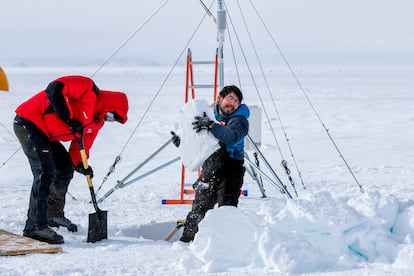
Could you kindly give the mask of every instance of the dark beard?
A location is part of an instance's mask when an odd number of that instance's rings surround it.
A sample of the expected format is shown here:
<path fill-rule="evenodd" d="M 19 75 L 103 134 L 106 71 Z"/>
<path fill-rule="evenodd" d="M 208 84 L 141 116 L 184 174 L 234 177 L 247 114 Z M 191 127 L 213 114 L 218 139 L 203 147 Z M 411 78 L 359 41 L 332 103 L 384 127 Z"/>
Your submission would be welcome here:
<path fill-rule="evenodd" d="M 225 112 L 222 108 L 221 106 L 221 102 L 219 102 L 218 107 L 219 107 L 219 111 L 221 111 L 218 113 L 225 115 L 229 115 L 233 113 L 234 112 L 229 113 Z"/>

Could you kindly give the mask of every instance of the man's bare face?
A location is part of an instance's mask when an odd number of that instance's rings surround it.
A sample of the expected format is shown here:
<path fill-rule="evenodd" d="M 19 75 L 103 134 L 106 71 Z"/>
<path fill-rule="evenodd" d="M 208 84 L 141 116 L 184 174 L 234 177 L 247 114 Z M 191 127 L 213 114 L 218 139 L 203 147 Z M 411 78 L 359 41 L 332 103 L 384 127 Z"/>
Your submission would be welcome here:
<path fill-rule="evenodd" d="M 220 96 L 218 97 L 219 107 L 219 113 L 221 114 L 228 115 L 232 114 L 235 110 L 237 110 L 240 105 L 240 102 L 237 96 L 234 92 L 232 92 L 227 95 L 224 98 Z"/>

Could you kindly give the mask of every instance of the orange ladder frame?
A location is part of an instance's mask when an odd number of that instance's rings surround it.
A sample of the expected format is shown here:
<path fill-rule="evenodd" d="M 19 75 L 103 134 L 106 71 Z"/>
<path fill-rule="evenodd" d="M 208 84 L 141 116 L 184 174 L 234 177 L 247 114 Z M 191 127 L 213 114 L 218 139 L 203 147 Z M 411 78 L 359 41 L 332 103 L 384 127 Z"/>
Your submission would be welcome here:
<path fill-rule="evenodd" d="M 184 98 L 186 104 L 189 99 L 189 90 L 191 87 L 191 98 L 195 100 L 195 89 L 198 88 L 202 89 L 209 88 L 213 88 L 213 101 L 217 100 L 217 84 L 218 80 L 219 60 L 218 49 L 216 50 L 215 61 L 192 61 L 192 54 L 190 49 L 188 49 L 187 57 L 186 62 L 186 76 L 185 99 Z M 214 77 L 214 84 L 194 85 L 193 64 L 215 64 Z M 196 192 L 192 189 L 187 190 L 184 188 L 185 184 L 185 167 L 183 163 L 181 166 L 181 174 L 180 199 L 163 199 L 161 204 L 192 204 L 193 199 L 185 199 L 183 195 L 192 195 Z M 249 195 L 247 190 L 241 190 L 240 194 L 245 196 Z M 197 173 L 200 175 L 200 168 Z"/>
<path fill-rule="evenodd" d="M 208 88 L 213 88 L 213 101 L 215 101 L 217 97 L 217 92 L 218 70 L 218 50 L 216 50 L 215 61 L 193 61 L 191 49 L 189 47 L 186 60 L 186 71 L 185 92 L 185 96 L 184 101 L 186 104 L 189 100 L 189 91 L 191 88 L 191 99 L 195 99 L 195 88 L 203 89 Z M 196 85 L 194 83 L 193 64 L 214 64 L 215 68 L 214 73 L 214 84 Z M 161 204 L 192 204 L 193 199 L 185 199 L 184 196 L 186 194 L 195 194 L 194 190 L 187 190 L 184 188 L 185 184 L 185 167 L 183 163 L 181 166 L 181 174 L 180 199 L 163 199 Z M 200 175 L 200 168 L 198 172 Z"/>

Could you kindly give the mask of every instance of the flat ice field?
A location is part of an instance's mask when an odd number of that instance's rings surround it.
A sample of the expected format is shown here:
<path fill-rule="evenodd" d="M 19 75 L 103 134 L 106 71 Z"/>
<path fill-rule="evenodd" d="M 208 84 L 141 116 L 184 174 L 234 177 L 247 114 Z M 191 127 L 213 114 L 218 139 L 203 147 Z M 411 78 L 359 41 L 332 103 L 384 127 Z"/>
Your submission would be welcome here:
<path fill-rule="evenodd" d="M 234 71 L 225 72 L 225 83 L 240 85 L 247 105 L 256 105 L 262 107 L 261 138 L 260 149 L 294 198 L 289 199 L 263 178 L 266 199 L 252 178 L 246 173 L 244 188 L 248 190 L 248 196 L 240 198 L 239 208 L 223 207 L 210 211 L 200 225 L 200 231 L 192 244 L 183 244 L 177 241 L 180 232 L 169 242 L 163 240 L 174 226 L 177 219 L 184 219 L 191 205 L 161 205 L 162 199 L 178 199 L 180 190 L 181 162 L 176 162 L 117 190 L 100 204 L 101 209 L 108 211 L 108 239 L 93 244 L 86 242 L 88 214 L 94 212 L 85 178 L 77 173 L 69 188 L 65 215 L 80 226 L 76 234 L 61 228 L 56 231 L 64 236 L 63 252 L 56 254 L 34 254 L 12 257 L 0 257 L 1 275 L 198 275 L 206 272 L 217 275 L 414 275 L 414 164 L 414 68 L 404 67 L 387 68 L 377 67 L 316 68 L 308 67 L 297 70 L 297 76 L 305 91 L 300 90 L 292 76 L 282 70 L 267 67 L 266 72 L 270 82 L 271 95 L 259 75 L 255 87 L 246 71 L 241 73 L 241 85 Z M 107 123 L 100 132 L 91 151 L 89 162 L 94 169 L 94 185 L 96 191 L 119 153 L 122 159 L 98 193 L 98 198 L 124 178 L 168 140 L 177 120 L 178 111 L 184 103 L 185 68 L 179 68 L 166 78 L 170 68 L 156 67 L 138 67 L 116 68 L 109 67 L 93 77 L 99 88 L 127 92 L 130 105 L 129 120 L 126 125 Z M 13 133 L 12 122 L 16 106 L 47 86 L 50 81 L 60 76 L 79 74 L 89 76 L 95 71 L 84 67 L 53 68 L 31 67 L 5 67 L 10 86 L 10 92 L 0 92 L 0 228 L 21 234 L 25 222 L 32 179 L 29 165 Z M 132 180 L 178 156 L 178 150 L 170 144 L 127 180 Z M 363 194 L 328 137 L 322 123 L 326 126 L 363 189 Z M 282 158 L 287 160 L 298 194 L 297 198 L 280 164 Z M 196 96 L 212 101 L 212 92 L 203 91 Z M 209 72 L 199 71 L 201 82 L 211 76 Z M 286 132 L 297 166 L 292 160 L 285 134 Z M 189 173 L 185 182 L 192 183 L 197 176 Z M 307 95 L 313 106 L 309 104 L 303 92 Z M 263 160 L 259 165 L 265 169 Z M 303 184 L 297 170 L 302 174 Z"/>

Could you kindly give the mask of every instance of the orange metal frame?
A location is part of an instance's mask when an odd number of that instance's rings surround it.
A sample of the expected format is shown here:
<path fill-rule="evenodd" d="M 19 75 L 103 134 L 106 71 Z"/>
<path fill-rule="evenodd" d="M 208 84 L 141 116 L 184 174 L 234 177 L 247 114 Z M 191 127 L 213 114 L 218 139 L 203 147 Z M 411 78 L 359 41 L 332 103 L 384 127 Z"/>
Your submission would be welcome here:
<path fill-rule="evenodd" d="M 186 68 L 185 95 L 184 100 L 186 104 L 189 99 L 189 89 L 191 86 L 191 99 L 195 99 L 194 78 L 193 72 L 192 57 L 191 51 L 189 50 L 187 55 L 186 62 Z M 192 204 L 193 199 L 185 199 L 184 196 L 186 194 L 195 194 L 194 190 L 184 190 L 185 180 L 185 167 L 182 163 L 181 168 L 181 178 L 180 195 L 180 199 L 163 199 L 161 204 Z M 214 80 L 213 97 L 213 101 L 215 101 L 217 94 L 218 67 L 218 51 L 216 51 L 215 62 Z M 200 174 L 200 169 L 198 173 Z"/>

